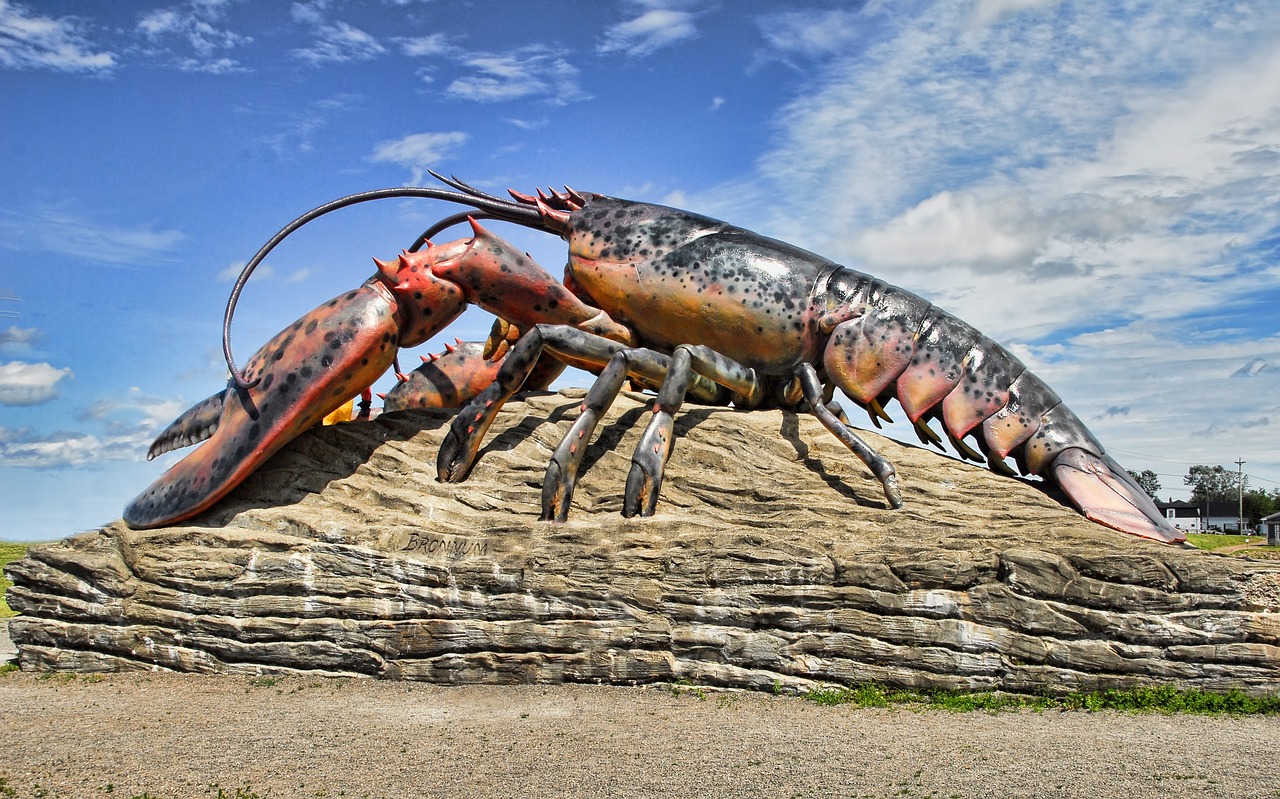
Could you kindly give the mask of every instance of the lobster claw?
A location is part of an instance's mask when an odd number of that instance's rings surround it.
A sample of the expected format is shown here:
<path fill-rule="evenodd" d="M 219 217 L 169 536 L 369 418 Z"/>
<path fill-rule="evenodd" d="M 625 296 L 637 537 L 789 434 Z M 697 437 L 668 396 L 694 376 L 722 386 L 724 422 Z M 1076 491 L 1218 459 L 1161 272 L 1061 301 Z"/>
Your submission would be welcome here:
<path fill-rule="evenodd" d="M 207 442 L 168 470 L 126 507 L 122 518 L 132 528 L 157 527 L 190 518 L 217 502 L 285 444 L 372 384 L 391 364 L 397 352 L 401 325 L 395 296 L 374 278 L 363 286 L 318 307 L 275 336 L 250 359 L 245 368 L 246 379 L 258 382 L 249 389 L 229 388 L 195 405 L 159 436 L 151 456 L 207 436 Z"/>
<path fill-rule="evenodd" d="M 383 396 L 385 413 L 413 408 L 460 408 L 493 382 L 513 342 L 520 337 L 520 329 L 504 320 L 497 319 L 486 342 L 457 341 L 456 345 L 445 344 L 446 353 L 423 357 L 423 363 Z M 542 357 L 536 364 L 523 384 L 523 390 L 544 390 L 566 368 L 564 363 L 552 357 Z"/>

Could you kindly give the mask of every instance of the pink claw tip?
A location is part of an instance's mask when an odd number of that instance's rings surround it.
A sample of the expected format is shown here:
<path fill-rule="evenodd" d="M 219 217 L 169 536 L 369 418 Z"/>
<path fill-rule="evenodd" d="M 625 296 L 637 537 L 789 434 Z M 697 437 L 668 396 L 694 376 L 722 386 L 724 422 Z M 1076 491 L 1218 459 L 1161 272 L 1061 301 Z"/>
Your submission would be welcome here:
<path fill-rule="evenodd" d="M 387 396 L 385 393 L 379 393 L 381 392 L 377 393 L 377 397 L 382 400 L 385 401 Z"/>
<path fill-rule="evenodd" d="M 419 356 L 422 362 L 425 363 L 431 362 L 432 359 L 427 357 L 428 356 Z"/>

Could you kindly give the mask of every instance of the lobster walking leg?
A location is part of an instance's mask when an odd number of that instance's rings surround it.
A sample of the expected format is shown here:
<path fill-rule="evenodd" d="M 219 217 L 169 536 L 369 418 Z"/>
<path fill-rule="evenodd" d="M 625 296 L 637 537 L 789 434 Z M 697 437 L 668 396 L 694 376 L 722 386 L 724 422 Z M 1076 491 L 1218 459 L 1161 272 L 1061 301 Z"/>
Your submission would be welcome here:
<path fill-rule="evenodd" d="M 873 473 L 880 482 L 890 507 L 894 509 L 902 509 L 903 501 L 897 482 L 896 471 L 892 464 L 858 437 L 823 401 L 823 389 L 812 364 L 804 363 L 797 368 L 796 373 L 811 411 L 833 435 L 840 439 Z"/>
<path fill-rule="evenodd" d="M 484 436 L 504 403 L 518 391 L 544 351 L 569 365 L 597 373 L 604 369 L 618 352 L 628 349 L 626 345 L 599 335 L 565 325 L 538 324 L 525 334 L 506 357 L 493 383 L 465 406 L 455 419 L 441 446 L 437 461 L 438 479 L 442 482 L 463 482 L 475 463 Z M 655 353 L 656 358 L 642 358 L 631 361 L 628 375 L 652 386 L 658 386 L 667 374 L 666 356 Z M 700 377 L 689 389 L 702 401 L 715 402 L 720 396 L 719 387 Z"/>
<path fill-rule="evenodd" d="M 612 404 L 628 377 L 652 376 L 668 372 L 670 357 L 651 350 L 625 348 L 615 353 L 589 390 L 581 406 L 580 414 L 557 448 L 549 462 L 544 480 L 542 497 L 543 511 L 541 518 L 562 523 L 566 521 L 579 469 L 589 443 L 600 420 Z"/>

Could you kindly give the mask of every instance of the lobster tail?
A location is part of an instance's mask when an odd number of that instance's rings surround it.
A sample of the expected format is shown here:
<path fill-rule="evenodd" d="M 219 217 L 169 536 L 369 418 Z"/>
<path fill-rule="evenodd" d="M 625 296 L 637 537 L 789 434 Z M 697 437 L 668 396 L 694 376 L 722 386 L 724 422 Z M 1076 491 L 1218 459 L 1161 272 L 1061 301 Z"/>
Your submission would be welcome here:
<path fill-rule="evenodd" d="M 1089 519 L 1124 532 L 1171 543 L 1186 539 L 1162 517 L 1152 500 L 1106 452 L 1084 424 L 1039 377 L 1029 371 L 1015 355 L 971 326 L 913 294 L 852 270 L 843 270 L 829 280 L 828 310 L 841 320 L 833 324 L 822 360 L 828 376 L 851 398 L 872 410 L 896 397 L 923 441 L 941 446 L 941 437 L 927 425 L 931 419 L 940 419 L 947 436 L 964 457 L 986 461 L 997 471 L 1010 471 L 1003 461 L 1012 456 L 1020 472 L 1053 480 Z M 980 454 L 963 442 L 968 435 L 977 441 Z"/>

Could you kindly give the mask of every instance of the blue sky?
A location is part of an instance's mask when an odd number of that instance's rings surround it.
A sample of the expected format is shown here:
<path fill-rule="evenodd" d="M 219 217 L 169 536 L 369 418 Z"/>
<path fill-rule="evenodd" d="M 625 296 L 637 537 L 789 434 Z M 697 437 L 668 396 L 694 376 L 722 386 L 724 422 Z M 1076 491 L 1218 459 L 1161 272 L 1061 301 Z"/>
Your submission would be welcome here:
<path fill-rule="evenodd" d="M 489 191 L 556 185 L 687 207 L 793 242 L 921 293 L 1004 343 L 1052 384 L 1125 466 L 1159 472 L 1167 495 L 1186 498 L 1180 478 L 1193 463 L 1244 465 L 1254 487 L 1280 486 L 1280 5 L 1269 0 L 1183 3 L 993 0 L 842 3 L 619 0 L 596 2 L 447 2 L 443 0 L 316 0 L 312 2 L 0 0 L 0 159 L 0 539 L 48 539 L 108 522 L 178 455 L 147 464 L 142 455 L 151 437 L 181 410 L 225 384 L 218 331 L 233 273 L 277 229 L 306 209 L 353 191 L 423 182 L 426 168 L 455 174 Z M 423 201 L 389 201 L 337 213 L 306 229 L 275 252 L 244 294 L 233 337 L 242 359 L 291 320 L 371 274 L 370 256 L 388 257 L 453 208 Z M 558 275 L 566 255 L 559 239 L 504 227 L 501 231 Z M 471 311 L 446 336 L 482 338 L 490 320 Z"/>

